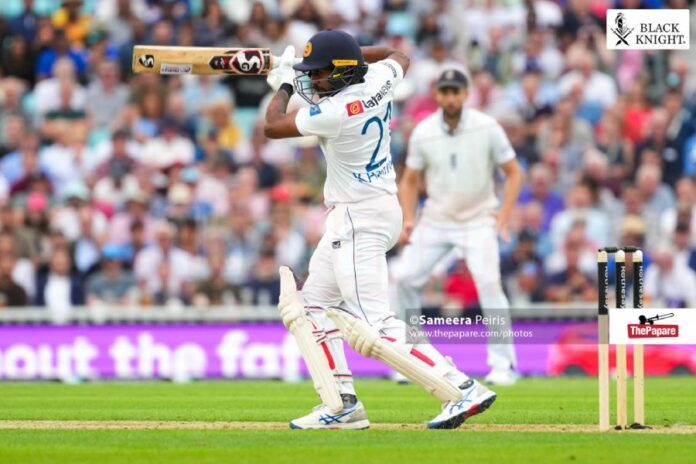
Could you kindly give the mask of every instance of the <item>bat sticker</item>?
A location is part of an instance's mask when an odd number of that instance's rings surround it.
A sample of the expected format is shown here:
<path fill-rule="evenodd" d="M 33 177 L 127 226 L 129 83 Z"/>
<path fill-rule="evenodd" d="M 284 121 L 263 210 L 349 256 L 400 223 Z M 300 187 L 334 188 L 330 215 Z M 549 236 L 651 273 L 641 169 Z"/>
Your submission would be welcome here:
<path fill-rule="evenodd" d="M 160 70 L 160 74 L 166 75 L 183 74 L 192 74 L 193 64 L 178 64 L 162 63 Z"/>
<path fill-rule="evenodd" d="M 155 60 L 153 55 L 145 54 L 147 55 L 144 55 L 140 56 L 139 60 L 138 60 L 140 64 L 146 68 L 153 68 L 155 63 Z"/>
<path fill-rule="evenodd" d="M 212 69 L 220 70 L 229 74 L 233 74 L 256 75 L 260 74 L 265 64 L 265 59 L 261 50 L 255 49 L 237 51 L 234 55 L 221 55 L 215 56 L 210 60 L 209 64 Z"/>

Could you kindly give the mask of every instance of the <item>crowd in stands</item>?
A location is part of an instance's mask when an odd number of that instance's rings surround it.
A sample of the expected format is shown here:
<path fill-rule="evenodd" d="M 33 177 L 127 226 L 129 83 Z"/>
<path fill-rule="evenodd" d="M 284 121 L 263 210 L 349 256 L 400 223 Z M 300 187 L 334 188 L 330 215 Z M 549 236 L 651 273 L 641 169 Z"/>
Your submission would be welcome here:
<path fill-rule="evenodd" d="M 273 141 L 263 136 L 262 117 L 271 92 L 263 77 L 132 75 L 131 70 L 133 44 L 248 47 L 268 47 L 278 56 L 289 43 L 301 51 L 310 35 L 326 27 L 349 30 L 363 45 L 388 45 L 406 51 L 413 61 L 405 80 L 396 90 L 392 151 L 397 170 L 402 166 L 413 126 L 436 109 L 433 82 L 443 68 L 463 68 L 472 79 L 468 105 L 496 117 L 504 127 L 526 172 L 526 183 L 513 219 L 511 241 L 503 244 L 501 262 L 505 288 L 513 304 L 589 302 L 596 300 L 596 248 L 619 243 L 643 247 L 646 255 L 645 293 L 671 306 L 696 305 L 696 101 L 692 57 L 675 51 L 607 51 L 604 22 L 607 8 L 689 8 L 685 0 L 101 0 L 7 0 L 0 10 L 0 306 L 44 306 L 60 314 L 77 305 L 159 305 L 196 308 L 275 303 L 279 290 L 277 268 L 283 263 L 302 273 L 323 231 L 324 160 L 315 138 Z M 429 303 L 474 307 L 478 298 L 465 264 L 454 260 L 430 281 L 424 297 Z"/>

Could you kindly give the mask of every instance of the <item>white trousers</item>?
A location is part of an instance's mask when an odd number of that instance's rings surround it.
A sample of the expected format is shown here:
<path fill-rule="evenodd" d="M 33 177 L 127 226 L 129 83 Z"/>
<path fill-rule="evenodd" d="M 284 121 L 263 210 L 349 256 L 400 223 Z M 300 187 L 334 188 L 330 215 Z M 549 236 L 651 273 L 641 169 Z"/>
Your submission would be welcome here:
<path fill-rule="evenodd" d="M 453 251 L 460 258 L 464 258 L 475 282 L 482 312 L 485 317 L 498 316 L 503 318 L 506 324 L 496 324 L 495 330 L 511 330 L 509 303 L 502 289 L 499 262 L 499 250 L 495 219 L 492 215 L 471 220 L 456 227 L 440 225 L 424 220 L 418 222 L 411 235 L 410 244 L 406 246 L 399 260 L 395 274 L 397 296 L 400 307 L 405 314 L 420 314 L 421 307 L 420 290 L 427 280 L 437 263 Z M 487 364 L 493 369 L 508 369 L 516 367 L 516 359 L 514 347 L 511 339 L 491 338 L 488 342 Z"/>
<path fill-rule="evenodd" d="M 309 262 L 309 275 L 303 287 L 302 292 L 308 314 L 319 328 L 324 329 L 336 367 L 334 373 L 339 381 L 340 393 L 355 393 L 351 373 L 347 364 L 339 331 L 325 313 L 328 307 L 341 307 L 375 327 L 384 335 L 405 343 L 406 328 L 403 322 L 395 318 L 389 304 L 389 282 L 387 268 L 386 253 L 395 245 L 402 227 L 402 211 L 395 195 L 382 195 L 362 202 L 336 205 L 327 215 L 326 230 Z M 449 362 L 429 344 L 414 347 L 438 366 L 450 366 Z M 458 385 L 468 378 L 451 366 L 446 377 Z"/>

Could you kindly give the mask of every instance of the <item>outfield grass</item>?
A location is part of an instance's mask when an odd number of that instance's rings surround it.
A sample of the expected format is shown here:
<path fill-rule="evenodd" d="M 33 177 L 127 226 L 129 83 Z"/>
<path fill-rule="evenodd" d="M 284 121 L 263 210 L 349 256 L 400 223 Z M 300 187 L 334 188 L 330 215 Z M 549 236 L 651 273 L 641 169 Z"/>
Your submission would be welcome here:
<path fill-rule="evenodd" d="M 400 430 L 375 430 L 356 432 L 269 430 L 14 430 L 0 430 L 0 463 L 100 463 L 123 462 L 135 463 L 232 462 L 389 462 L 394 461 L 453 462 L 570 462 L 692 462 L 696 451 L 696 435 L 687 435 L 614 432 L 608 434 L 543 432 L 467 432 Z M 0 384 L 0 420 L 179 421 L 224 421 L 283 422 L 305 413 L 317 402 L 308 383 L 286 384 L 278 382 L 204 382 L 185 385 L 165 383 L 108 383 L 71 386 L 58 384 Z M 499 399 L 486 414 L 470 419 L 472 423 L 505 424 L 595 424 L 597 415 L 597 384 L 595 379 L 525 379 L 514 387 L 498 388 Z M 423 423 L 438 412 L 438 402 L 413 386 L 400 386 L 384 381 L 360 381 L 357 387 L 373 423 Z M 648 378 L 646 382 L 646 414 L 648 422 L 659 427 L 672 424 L 696 424 L 696 377 Z"/>

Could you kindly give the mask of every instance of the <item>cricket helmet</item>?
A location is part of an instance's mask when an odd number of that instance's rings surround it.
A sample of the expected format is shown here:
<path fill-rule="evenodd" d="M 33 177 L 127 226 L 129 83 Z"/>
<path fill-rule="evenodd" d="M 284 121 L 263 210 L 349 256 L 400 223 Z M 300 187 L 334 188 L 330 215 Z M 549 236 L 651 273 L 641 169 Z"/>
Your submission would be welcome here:
<path fill-rule="evenodd" d="M 319 32 L 309 39 L 304 49 L 302 61 L 292 67 L 302 73 L 296 78 L 295 83 L 299 94 L 306 100 L 312 104 L 318 103 L 317 98 L 321 99 L 335 94 L 347 86 L 364 82 L 364 76 L 368 69 L 357 41 L 348 33 L 337 30 L 328 30 Z M 312 79 L 311 72 L 325 69 L 330 70 L 329 78 L 321 79 Z M 325 79 L 330 85 L 331 90 L 317 90 L 313 84 Z"/>

